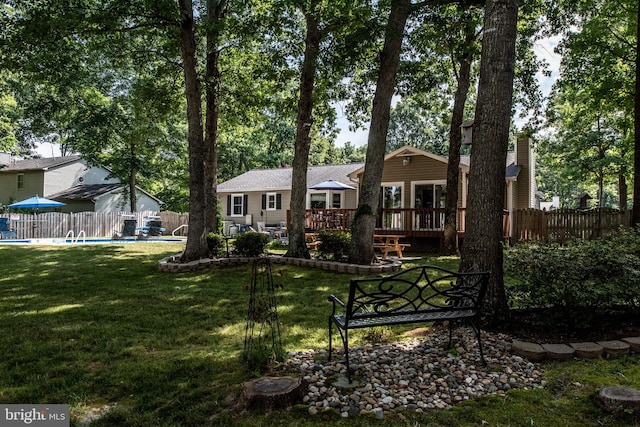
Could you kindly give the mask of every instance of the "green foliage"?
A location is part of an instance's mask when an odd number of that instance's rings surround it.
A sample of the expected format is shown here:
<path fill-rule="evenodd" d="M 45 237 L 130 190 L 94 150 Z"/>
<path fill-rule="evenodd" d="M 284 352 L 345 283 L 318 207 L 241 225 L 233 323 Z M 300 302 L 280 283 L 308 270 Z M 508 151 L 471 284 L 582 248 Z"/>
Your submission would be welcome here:
<path fill-rule="evenodd" d="M 237 255 L 244 257 L 255 257 L 264 253 L 265 246 L 271 241 L 270 237 L 266 234 L 254 232 L 246 232 L 238 235 L 234 243 L 235 251 Z"/>
<path fill-rule="evenodd" d="M 607 201 L 612 197 L 605 194 L 607 184 L 613 186 L 623 179 L 629 181 L 633 171 L 633 117 L 636 74 L 633 50 L 636 43 L 637 3 L 626 0 L 620 1 L 597 1 L 590 0 L 578 2 L 566 1 L 549 2 L 550 13 L 548 17 L 555 31 L 564 35 L 556 50 L 562 55 L 561 73 L 550 96 L 546 120 L 554 127 L 553 136 L 539 145 L 540 159 L 557 179 L 546 179 L 548 187 L 552 182 L 555 188 L 542 189 L 569 201 L 568 190 L 573 189 L 574 195 L 580 187 L 598 186 L 600 206 L 614 206 L 618 204 L 625 208 L 626 186 L 622 185 L 617 189 L 619 202 Z"/>
<path fill-rule="evenodd" d="M 320 230 L 318 233 L 318 238 L 321 242 L 318 249 L 321 254 L 325 256 L 330 255 L 332 259 L 338 261 L 348 254 L 351 241 L 351 236 L 349 233 L 340 231 L 332 231 Z"/>
<path fill-rule="evenodd" d="M 556 243 L 544 244 L 523 244 L 507 249 L 505 253 L 505 274 L 519 280 L 517 284 L 507 285 L 507 292 L 512 304 L 525 308 L 538 307 L 549 308 L 552 316 L 551 321 L 557 320 L 584 327 L 589 322 L 589 313 L 593 313 L 595 309 L 607 309 L 622 305 L 640 307 L 640 236 L 634 231 L 620 230 L 601 239 L 590 241 L 576 241 L 563 246 Z"/>
<path fill-rule="evenodd" d="M 224 247 L 225 243 L 224 239 L 222 235 L 210 232 L 206 236 L 207 244 L 210 252 L 212 256 L 217 257 L 219 254 L 221 249 Z"/>

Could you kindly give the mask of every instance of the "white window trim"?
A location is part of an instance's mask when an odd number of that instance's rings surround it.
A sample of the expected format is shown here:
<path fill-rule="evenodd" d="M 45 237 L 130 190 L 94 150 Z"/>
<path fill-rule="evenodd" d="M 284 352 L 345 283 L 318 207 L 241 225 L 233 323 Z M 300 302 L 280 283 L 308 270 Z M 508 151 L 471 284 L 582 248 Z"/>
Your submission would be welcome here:
<path fill-rule="evenodd" d="M 421 185 L 431 185 L 429 184 L 438 185 L 446 185 L 446 180 L 424 180 L 422 181 L 412 181 L 411 184 L 411 207 L 414 207 L 415 205 L 416 189 L 415 191 L 416 186 Z"/>
<path fill-rule="evenodd" d="M 331 196 L 330 198 L 331 208 L 339 209 L 341 209 L 343 208 L 344 200 L 344 192 L 340 191 L 335 191 L 337 192 L 333 192 L 329 195 Z M 338 196 L 340 201 L 339 204 L 340 205 L 336 208 L 333 205 L 333 198 L 336 196 Z"/>
<path fill-rule="evenodd" d="M 398 182 L 382 182 L 381 184 L 381 188 L 395 186 L 401 187 L 401 204 L 400 208 L 404 208 L 405 206 L 405 183 L 402 181 Z M 384 206 L 380 206 L 380 208 L 385 208 Z"/>
<path fill-rule="evenodd" d="M 266 193 L 266 210 L 269 211 L 273 211 L 277 210 L 277 193 L 273 192 L 269 192 L 271 193 Z M 270 203 L 272 197 L 273 205 L 273 207 L 270 207 Z"/>
<path fill-rule="evenodd" d="M 241 213 L 245 210 L 244 203 L 244 194 L 240 193 L 235 193 L 237 194 L 231 194 L 231 200 L 230 198 L 231 204 L 230 210 L 231 214 L 230 217 L 241 217 L 245 216 Z M 237 197 L 239 197 L 241 201 L 240 205 L 241 207 L 240 214 L 238 214 L 234 213 L 235 209 L 233 208 L 235 207 L 234 200 Z"/>
<path fill-rule="evenodd" d="M 306 203 L 306 210 L 311 209 L 311 195 L 314 194 L 325 194 L 325 202 L 328 203 L 329 199 L 329 191 L 325 190 L 311 190 L 307 192 Z"/>

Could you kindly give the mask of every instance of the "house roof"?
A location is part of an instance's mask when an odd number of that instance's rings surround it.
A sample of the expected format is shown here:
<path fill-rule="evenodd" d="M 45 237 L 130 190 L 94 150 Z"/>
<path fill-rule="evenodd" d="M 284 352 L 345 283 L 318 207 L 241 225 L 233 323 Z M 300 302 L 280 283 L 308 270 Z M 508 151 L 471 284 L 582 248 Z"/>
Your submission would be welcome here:
<path fill-rule="evenodd" d="M 119 183 L 113 183 L 111 184 L 99 184 L 77 185 L 57 193 L 50 195 L 49 198 L 54 199 L 77 200 L 91 200 L 95 198 L 121 188 L 124 186 Z"/>
<path fill-rule="evenodd" d="M 112 183 L 110 184 L 88 184 L 78 185 L 51 195 L 48 198 L 59 200 L 92 200 L 109 193 L 122 189 L 125 185 L 121 183 Z M 162 204 L 161 200 L 152 195 L 140 188 L 136 187 L 138 191 L 142 192 L 148 196 Z"/>
<path fill-rule="evenodd" d="M 23 171 L 42 170 L 46 170 L 75 162 L 81 159 L 81 156 L 77 155 L 67 156 L 53 158 L 38 158 L 21 160 L 2 165 L 0 165 L 0 172 L 14 172 Z"/>
<path fill-rule="evenodd" d="M 223 193 L 238 191 L 277 191 L 290 190 L 292 185 L 292 168 L 288 167 L 286 168 L 251 170 L 218 185 L 217 191 Z M 347 184 L 352 183 L 348 177 L 351 172 L 363 167 L 364 163 L 350 163 L 352 164 L 334 165 L 310 166 L 307 172 L 307 187 L 328 180 L 332 180 Z"/>
<path fill-rule="evenodd" d="M 251 170 L 218 185 L 217 189 L 219 193 L 258 191 L 282 191 L 291 189 L 292 168 L 285 168 Z M 343 165 L 334 165 L 312 166 L 308 168 L 307 179 L 307 187 L 311 186 L 325 180 L 333 180 L 347 184 L 354 183 L 349 177 L 355 177 L 364 170 L 365 163 L 352 163 Z M 409 156 L 422 155 L 444 163 L 448 161 L 447 157 L 438 155 L 410 146 L 404 146 L 386 155 L 385 160 L 398 156 Z M 515 164 L 515 152 L 508 152 L 507 157 L 505 175 L 506 179 L 516 179 L 522 167 Z M 468 171 L 470 163 L 470 155 L 462 155 L 460 159 L 460 167 L 464 170 Z"/>
<path fill-rule="evenodd" d="M 516 153 L 510 150 L 507 154 L 506 162 L 505 179 L 516 179 L 518 176 L 522 167 L 519 165 L 515 164 Z M 463 165 L 468 169 L 470 165 L 470 155 L 461 155 L 460 160 L 460 164 Z"/>

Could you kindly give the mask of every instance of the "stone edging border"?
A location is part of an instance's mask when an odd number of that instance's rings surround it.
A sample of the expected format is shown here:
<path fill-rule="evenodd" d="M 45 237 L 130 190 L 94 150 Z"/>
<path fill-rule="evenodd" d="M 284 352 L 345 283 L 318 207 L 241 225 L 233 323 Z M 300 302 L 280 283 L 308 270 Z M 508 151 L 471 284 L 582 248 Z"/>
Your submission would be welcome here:
<path fill-rule="evenodd" d="M 311 259 L 294 258 L 274 255 L 269 255 L 270 261 L 275 264 L 297 265 L 356 275 L 364 275 L 381 274 L 391 272 L 399 271 L 402 264 L 400 260 L 389 261 L 369 266 Z M 254 258 L 242 257 L 216 258 L 214 259 L 206 258 L 186 263 L 177 262 L 182 253 L 174 255 L 163 259 L 158 262 L 159 271 L 177 273 L 198 271 L 203 269 L 245 264 L 253 262 Z"/>
<path fill-rule="evenodd" d="M 539 362 L 545 360 L 567 360 L 575 357 L 580 358 L 589 358 L 612 357 L 621 356 L 633 352 L 640 355 L 640 337 L 628 337 L 618 340 L 591 342 L 584 342 L 565 344 L 541 344 L 523 341 L 514 340 L 511 345 L 511 351 L 515 354 L 524 357 L 533 362 Z"/>

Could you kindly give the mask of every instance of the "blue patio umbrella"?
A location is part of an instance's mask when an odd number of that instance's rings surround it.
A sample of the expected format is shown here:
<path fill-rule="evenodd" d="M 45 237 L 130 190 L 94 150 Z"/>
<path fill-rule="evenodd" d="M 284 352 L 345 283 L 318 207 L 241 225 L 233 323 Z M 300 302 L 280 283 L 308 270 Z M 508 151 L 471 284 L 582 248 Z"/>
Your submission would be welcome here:
<path fill-rule="evenodd" d="M 347 190 L 351 189 L 352 191 L 355 187 L 333 180 L 326 180 L 313 185 L 309 187 L 309 189 L 320 190 L 331 190 L 336 191 Z"/>
<path fill-rule="evenodd" d="M 66 204 L 52 200 L 43 197 L 35 196 L 9 205 L 9 207 L 14 208 L 20 208 L 35 209 L 64 206 Z"/>

